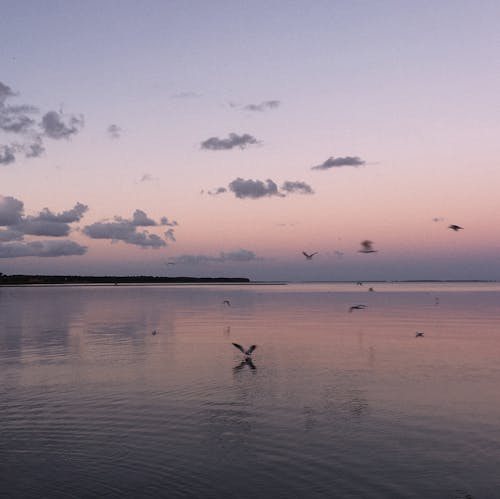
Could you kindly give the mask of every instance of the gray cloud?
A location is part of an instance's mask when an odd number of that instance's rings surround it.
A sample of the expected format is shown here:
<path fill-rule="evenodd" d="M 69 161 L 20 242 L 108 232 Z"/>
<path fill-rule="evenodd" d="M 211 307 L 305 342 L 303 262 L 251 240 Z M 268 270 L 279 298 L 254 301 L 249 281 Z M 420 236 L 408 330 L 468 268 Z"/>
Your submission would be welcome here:
<path fill-rule="evenodd" d="M 0 132 L 15 138 L 9 139 L 9 143 L 0 146 L 0 164 L 8 165 L 15 162 L 18 154 L 23 154 L 27 158 L 35 158 L 41 156 L 45 150 L 43 140 L 48 137 L 55 139 L 67 138 L 79 132 L 83 125 L 83 116 L 67 115 L 60 112 L 50 111 L 44 114 L 41 121 L 37 120 L 41 110 L 35 106 L 27 104 L 14 105 L 6 104 L 6 100 L 19 95 L 0 81 Z"/>
<path fill-rule="evenodd" d="M 23 216 L 24 208 L 24 203 L 17 199 L 10 196 L 4 196 L 0 195 L 0 226 L 12 226 L 17 224 L 21 222 Z"/>
<path fill-rule="evenodd" d="M 44 208 L 39 214 L 37 219 L 41 221 L 50 221 L 62 223 L 70 223 L 80 221 L 83 216 L 88 210 L 88 206 L 78 202 L 71 210 L 67 210 L 57 214 L 52 213 L 48 208 Z"/>
<path fill-rule="evenodd" d="M 164 235 L 166 239 L 171 241 L 174 242 L 176 241 L 176 239 L 174 235 L 174 229 L 168 229 L 164 234 Z"/>
<path fill-rule="evenodd" d="M 220 252 L 218 256 L 200 255 L 193 255 L 185 254 L 175 258 L 175 263 L 191 265 L 196 265 L 206 263 L 242 262 L 246 262 L 258 260 L 262 258 L 258 258 L 253 251 L 242 249 L 231 251 L 232 252 Z"/>
<path fill-rule="evenodd" d="M 156 249 L 167 246 L 166 241 L 157 235 L 146 231 L 138 232 L 137 227 L 168 225 L 177 225 L 177 222 L 169 222 L 167 217 L 162 217 L 160 223 L 158 223 L 148 217 L 144 211 L 136 209 L 131 220 L 124 219 L 120 217 L 115 217 L 113 222 L 97 222 L 83 228 L 83 233 L 89 237 L 95 239 L 109 239 L 113 242 L 120 241 L 146 248 L 148 247 Z M 171 241 L 175 241 L 174 230 L 170 229 L 165 232 L 165 238 Z"/>
<path fill-rule="evenodd" d="M 107 131 L 109 137 L 115 139 L 117 139 L 121 137 L 122 128 L 115 124 L 112 124 L 108 126 Z"/>
<path fill-rule="evenodd" d="M 89 208 L 81 203 L 77 203 L 71 210 L 67 210 L 57 214 L 54 213 L 45 207 L 37 216 L 27 216 L 21 219 L 15 224 L 7 224 L 13 229 L 27 235 L 59 237 L 67 236 L 70 232 L 71 228 L 69 224 L 80 220 Z"/>
<path fill-rule="evenodd" d="M 285 197 L 290 194 L 314 194 L 313 189 L 307 183 L 300 181 L 285 181 L 279 190 L 277 185 L 273 180 L 269 179 L 265 181 L 249 179 L 245 179 L 238 177 L 229 184 L 227 189 L 224 187 L 219 187 L 207 193 L 211 195 L 218 195 L 230 191 L 238 198 L 243 199 L 247 198 L 254 199 L 277 196 L 278 197 Z"/>
<path fill-rule="evenodd" d="M 227 139 L 221 139 L 217 137 L 212 137 L 206 140 L 201 143 L 201 148 L 208 150 L 229 150 L 238 147 L 241 149 L 243 149 L 251 145 L 260 143 L 256 138 L 249 134 L 238 135 L 234 133 L 230 133 Z"/>
<path fill-rule="evenodd" d="M 300 181 L 286 181 L 281 185 L 281 190 L 287 193 L 312 194 L 314 193 L 313 189 L 307 183 Z"/>
<path fill-rule="evenodd" d="M 25 235 L 58 237 L 67 236 L 71 230 L 70 223 L 80 220 L 88 207 L 78 202 L 72 209 L 56 214 L 45 207 L 37 216 L 24 216 L 24 202 L 10 196 L 0 196 L 0 227 L 6 227 L 6 229 L 0 229 L 0 258 L 11 258 L 27 256 L 55 257 L 69 255 L 82 255 L 87 251 L 86 247 L 69 240 L 27 241 L 23 240 Z"/>
<path fill-rule="evenodd" d="M 33 217 L 27 217 L 20 223 L 11 228 L 18 231 L 26 235 L 60 237 L 67 236 L 69 233 L 71 228 L 68 224 L 54 221 L 45 221 L 36 219 Z"/>
<path fill-rule="evenodd" d="M 212 195 L 219 195 L 224 193 L 228 191 L 227 190 L 225 187 L 219 187 L 214 190 L 210 191 L 207 191 L 207 194 Z"/>
<path fill-rule="evenodd" d="M 174 220 L 170 221 L 167 217 L 161 217 L 160 221 L 160 225 L 173 227 L 178 226 L 178 222 Z"/>
<path fill-rule="evenodd" d="M 4 83 L 0 82 L 0 104 L 2 104 L 7 98 L 12 97 L 16 95 L 9 86 L 5 85 Z"/>
<path fill-rule="evenodd" d="M 22 240 L 24 236 L 22 232 L 12 229 L 0 229 L 0 242 L 15 241 Z"/>
<path fill-rule="evenodd" d="M 59 112 L 53 111 L 48 111 L 42 118 L 41 126 L 46 135 L 51 138 L 56 140 L 66 138 L 79 132 L 83 126 L 84 122 L 83 117 L 74 115 L 66 116 Z"/>
<path fill-rule="evenodd" d="M 82 255 L 86 253 L 87 247 L 81 245 L 69 240 L 61 240 L 59 241 L 50 240 L 46 241 L 14 242 L 0 243 L 0 258 L 34 257 L 53 257 L 77 255 Z"/>
<path fill-rule="evenodd" d="M 356 167 L 361 166 L 366 164 L 364 160 L 362 160 L 358 157 L 352 157 L 349 156 L 345 157 L 340 157 L 336 158 L 332 157 L 329 158 L 321 164 L 311 167 L 312 170 L 325 170 L 336 167 L 351 166 Z"/>
<path fill-rule="evenodd" d="M 277 196 L 284 196 L 278 192 L 277 184 L 270 179 L 267 179 L 265 183 L 263 181 L 250 179 L 246 180 L 238 177 L 229 184 L 229 190 L 233 192 L 235 196 L 241 199 L 246 198 L 257 199 L 262 197 Z"/>
<path fill-rule="evenodd" d="M 280 106 L 281 102 L 278 100 L 267 100 L 269 101 L 264 101 L 259 104 L 251 104 L 244 106 L 244 109 L 249 111 L 258 112 L 262 112 L 269 109 L 274 109 Z"/>
<path fill-rule="evenodd" d="M 16 149 L 12 146 L 0 146 L 0 165 L 7 165 L 11 163 L 15 162 L 16 158 L 15 155 Z"/>

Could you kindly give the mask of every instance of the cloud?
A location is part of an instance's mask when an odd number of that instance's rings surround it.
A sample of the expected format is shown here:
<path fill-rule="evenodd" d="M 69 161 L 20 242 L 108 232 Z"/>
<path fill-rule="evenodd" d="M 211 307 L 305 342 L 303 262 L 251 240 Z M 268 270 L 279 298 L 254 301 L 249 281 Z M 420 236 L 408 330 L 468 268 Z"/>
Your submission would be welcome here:
<path fill-rule="evenodd" d="M 29 216 L 19 219 L 17 223 L 5 224 L 10 226 L 10 228 L 27 235 L 59 237 L 67 236 L 70 232 L 71 228 L 69 224 L 80 220 L 89 208 L 81 203 L 77 203 L 72 209 L 56 214 L 45 207 L 37 216 Z"/>
<path fill-rule="evenodd" d="M 113 222 L 97 222 L 83 228 L 83 233 L 89 237 L 95 239 L 109 239 L 113 242 L 121 241 L 125 243 L 135 245 L 144 248 L 151 248 L 156 249 L 167 246 L 167 242 L 156 234 L 152 234 L 147 231 L 138 232 L 137 227 L 145 227 L 165 225 L 177 225 L 177 222 L 169 222 L 167 217 L 162 217 L 159 223 L 148 217 L 144 211 L 136 209 L 130 221 L 116 215 Z M 174 230 L 169 228 L 164 234 L 166 239 L 170 241 L 175 241 Z"/>
<path fill-rule="evenodd" d="M 0 243 L 0 258 L 34 257 L 53 257 L 77 255 L 82 255 L 86 253 L 87 247 L 81 245 L 69 240 L 62 240 L 58 241 L 50 240 L 45 241 L 15 242 Z"/>
<path fill-rule="evenodd" d="M 52 213 L 48 208 L 44 208 L 38 215 L 37 219 L 43 221 L 49 221 L 66 223 L 70 223 L 80 221 L 84 214 L 88 211 L 88 206 L 78 202 L 71 210 L 64 211 L 58 214 Z"/>
<path fill-rule="evenodd" d="M 83 117 L 74 115 L 66 116 L 59 112 L 53 111 L 48 111 L 42 118 L 41 126 L 46 136 L 56 140 L 70 137 L 72 135 L 78 133 L 83 126 L 84 122 Z"/>
<path fill-rule="evenodd" d="M 73 208 L 56 214 L 45 207 L 37 216 L 24 216 L 24 202 L 10 196 L 0 196 L 0 227 L 7 227 L 0 230 L 0 258 L 11 258 L 27 256 L 53 257 L 71 255 L 81 255 L 88 251 L 86 247 L 69 240 L 25 241 L 24 236 L 43 236 L 58 237 L 67 236 L 71 229 L 69 224 L 80 220 L 88 208 L 81 203 L 77 203 Z"/>
<path fill-rule="evenodd" d="M 237 198 L 243 199 L 248 198 L 253 199 L 257 199 L 265 197 L 285 197 L 290 194 L 314 194 L 313 189 L 307 183 L 300 181 L 285 181 L 279 190 L 277 185 L 273 180 L 269 179 L 265 181 L 249 179 L 245 179 L 238 177 L 229 184 L 227 189 L 223 186 L 207 192 L 210 195 L 219 195 L 229 191 L 233 192 Z"/>
<path fill-rule="evenodd" d="M 0 165 L 7 165 L 11 163 L 15 162 L 16 158 L 15 155 L 16 149 L 12 146 L 0 146 Z"/>
<path fill-rule="evenodd" d="M 80 131 L 83 126 L 83 116 L 69 115 L 54 111 L 49 111 L 42 116 L 41 121 L 39 119 L 40 111 L 38 107 L 28 104 L 11 105 L 7 104 L 7 100 L 19 95 L 0 81 L 0 132 L 10 138 L 7 143 L 0 146 L 0 165 L 7 165 L 15 162 L 18 154 L 23 154 L 25 158 L 35 158 L 41 156 L 45 150 L 44 139 L 48 137 L 54 139 L 68 138 Z"/>
<path fill-rule="evenodd" d="M 154 226 L 159 225 L 152 219 L 147 217 L 146 213 L 140 209 L 136 209 L 134 213 L 133 212 L 132 223 L 135 226 Z"/>
<path fill-rule="evenodd" d="M 108 126 L 107 131 L 109 137 L 113 139 L 117 139 L 121 137 L 121 133 L 122 131 L 121 127 L 115 124 L 112 124 Z"/>
<path fill-rule="evenodd" d="M 161 217 L 160 221 L 160 225 L 173 227 L 178 226 L 178 222 L 174 220 L 170 221 L 169 220 L 167 217 Z"/>
<path fill-rule="evenodd" d="M 300 181 L 296 181 L 294 182 L 290 181 L 286 181 L 281 185 L 281 190 L 287 193 L 311 194 L 315 194 L 313 190 L 307 183 Z"/>
<path fill-rule="evenodd" d="M 336 158 L 332 157 L 329 158 L 321 164 L 311 167 L 312 170 L 325 170 L 336 167 L 351 166 L 356 167 L 361 166 L 366 164 L 364 160 L 362 160 L 358 157 L 352 157 L 349 156 L 345 157 L 340 157 Z"/>
<path fill-rule="evenodd" d="M 242 249 L 231 251 L 232 252 L 220 252 L 218 256 L 200 255 L 195 255 L 185 254 L 175 258 L 175 263 L 190 265 L 195 265 L 207 263 L 241 262 L 246 262 L 258 260 L 262 258 L 257 257 L 253 251 Z"/>
<path fill-rule="evenodd" d="M 0 196 L 0 226 L 12 226 L 17 224 L 21 222 L 23 215 L 24 207 L 24 203 L 17 199 L 10 196 Z"/>
<path fill-rule="evenodd" d="M 210 191 L 207 191 L 207 194 L 212 195 L 219 195 L 224 193 L 228 191 L 227 190 L 225 187 L 219 187 L 214 190 Z"/>
<path fill-rule="evenodd" d="M 238 135 L 234 133 L 230 133 L 227 139 L 221 139 L 217 137 L 212 137 L 206 140 L 201 143 L 201 148 L 208 150 L 229 150 L 238 147 L 242 150 L 251 145 L 260 143 L 256 138 L 249 134 Z"/>
<path fill-rule="evenodd" d="M 166 239 L 171 241 L 174 242 L 176 241 L 176 239 L 174 235 L 174 229 L 168 229 L 164 234 Z"/>
<path fill-rule="evenodd" d="M 22 232 L 12 229 L 0 229 L 0 242 L 15 241 L 22 240 L 24 236 Z"/>
<path fill-rule="evenodd" d="M 256 112 L 262 112 L 269 109 L 275 109 L 281 105 L 281 102 L 278 100 L 267 100 L 269 101 L 264 101 L 259 104 L 251 104 L 244 106 L 244 110 Z"/>
<path fill-rule="evenodd" d="M 0 82 L 0 104 L 4 104 L 3 103 L 7 98 L 12 97 L 16 95 L 9 86 L 5 85 L 4 83 Z"/>
<path fill-rule="evenodd" d="M 277 196 L 284 196 L 278 192 L 277 184 L 270 179 L 267 179 L 265 183 L 263 181 L 250 179 L 246 180 L 238 177 L 229 184 L 229 190 L 233 192 L 237 198 L 241 199 L 246 198 L 257 199 L 262 197 Z"/>

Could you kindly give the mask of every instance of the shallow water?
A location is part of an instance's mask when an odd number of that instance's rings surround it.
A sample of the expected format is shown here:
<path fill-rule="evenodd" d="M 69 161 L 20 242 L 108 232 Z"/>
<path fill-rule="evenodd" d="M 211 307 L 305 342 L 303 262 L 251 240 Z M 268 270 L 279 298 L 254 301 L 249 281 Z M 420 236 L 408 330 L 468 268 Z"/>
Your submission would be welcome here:
<path fill-rule="evenodd" d="M 387 284 L 373 284 L 374 293 L 354 284 L 301 284 L 293 285 L 0 287 L 0 496 L 34 498 L 104 497 L 233 498 L 500 498 L 500 286 L 496 284 Z M 230 343 L 257 344 L 251 366 Z M 364 310 L 347 311 L 355 303 L 368 305 Z M 415 331 L 424 331 L 424 338 L 415 338 Z"/>

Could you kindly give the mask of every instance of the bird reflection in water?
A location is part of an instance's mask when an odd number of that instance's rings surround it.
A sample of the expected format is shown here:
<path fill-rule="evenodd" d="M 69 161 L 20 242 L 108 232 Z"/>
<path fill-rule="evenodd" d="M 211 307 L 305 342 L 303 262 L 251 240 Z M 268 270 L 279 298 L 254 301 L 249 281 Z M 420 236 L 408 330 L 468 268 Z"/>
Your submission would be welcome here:
<path fill-rule="evenodd" d="M 252 370 L 256 370 L 256 367 L 253 362 L 251 358 L 248 357 L 243 360 L 233 368 L 234 373 L 243 369 L 247 366 Z"/>

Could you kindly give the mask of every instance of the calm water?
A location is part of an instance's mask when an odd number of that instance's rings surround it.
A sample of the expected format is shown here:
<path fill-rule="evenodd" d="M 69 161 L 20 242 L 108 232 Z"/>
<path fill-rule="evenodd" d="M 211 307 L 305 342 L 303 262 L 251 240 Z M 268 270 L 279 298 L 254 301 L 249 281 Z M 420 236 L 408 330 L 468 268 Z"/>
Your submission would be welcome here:
<path fill-rule="evenodd" d="M 500 286 L 496 284 L 453 285 L 437 284 L 374 284 L 375 292 L 353 284 L 285 285 L 281 286 L 105 286 L 0 288 L 0 497 L 53 498 L 88 497 L 249 498 L 500 498 Z M 253 355 L 254 368 L 245 362 L 230 342 L 259 345 Z M 364 310 L 347 311 L 355 303 L 368 305 Z M 425 338 L 415 338 L 415 331 L 425 332 Z"/>

